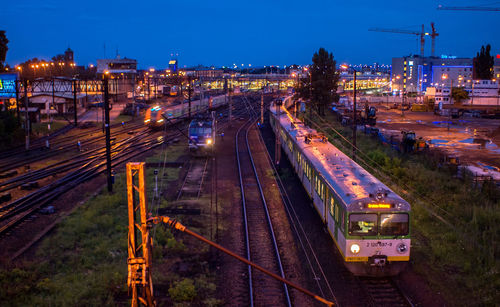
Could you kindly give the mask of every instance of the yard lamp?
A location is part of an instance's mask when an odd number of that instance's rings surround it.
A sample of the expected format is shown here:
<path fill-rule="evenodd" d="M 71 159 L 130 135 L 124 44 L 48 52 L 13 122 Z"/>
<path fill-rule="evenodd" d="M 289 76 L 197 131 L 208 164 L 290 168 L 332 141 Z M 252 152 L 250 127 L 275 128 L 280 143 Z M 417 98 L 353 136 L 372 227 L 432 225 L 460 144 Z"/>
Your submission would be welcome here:
<path fill-rule="evenodd" d="M 357 113 L 356 106 L 356 85 L 357 79 L 356 74 L 357 76 L 357 70 L 352 67 L 351 68 L 353 71 L 353 123 L 353 127 L 352 125 L 353 133 L 353 138 L 352 136 L 353 146 L 352 150 L 353 152 L 352 157 L 355 162 L 356 158 L 356 133 L 357 125 L 356 120 L 357 122 L 357 116 L 356 111 Z M 350 68 L 345 64 L 344 64 L 340 66 L 343 70 L 347 70 Z"/>

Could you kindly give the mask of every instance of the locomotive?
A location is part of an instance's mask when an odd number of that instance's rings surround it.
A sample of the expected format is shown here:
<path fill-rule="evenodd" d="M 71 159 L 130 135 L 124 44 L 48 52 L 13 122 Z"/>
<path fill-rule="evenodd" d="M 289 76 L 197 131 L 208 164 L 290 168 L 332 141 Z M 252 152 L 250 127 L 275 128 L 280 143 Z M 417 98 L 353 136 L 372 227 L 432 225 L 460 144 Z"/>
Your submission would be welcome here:
<path fill-rule="evenodd" d="M 411 240 L 410 229 L 411 205 L 328 141 L 325 136 L 306 126 L 291 114 L 283 107 L 276 108 L 272 103 L 270 110 L 270 122 L 274 131 L 280 138 L 283 150 L 291 162 L 295 171 L 312 201 L 313 205 L 333 240 L 343 259 L 345 265 L 355 276 L 393 276 L 402 271 L 409 261 Z M 292 100 L 288 98 L 285 101 L 285 107 Z"/>
<path fill-rule="evenodd" d="M 216 127 L 216 122 L 214 112 L 212 112 L 208 114 L 199 115 L 193 119 L 189 125 L 188 134 L 189 139 L 188 144 L 191 153 L 195 154 L 204 155 L 211 155 L 213 150 L 212 150 L 215 145 Z"/>
<path fill-rule="evenodd" d="M 163 112 L 161 107 L 159 106 L 153 106 L 155 107 L 147 108 L 144 121 L 145 125 L 146 125 L 152 129 L 160 129 L 162 128 L 164 123 L 164 119 L 162 116 Z"/>

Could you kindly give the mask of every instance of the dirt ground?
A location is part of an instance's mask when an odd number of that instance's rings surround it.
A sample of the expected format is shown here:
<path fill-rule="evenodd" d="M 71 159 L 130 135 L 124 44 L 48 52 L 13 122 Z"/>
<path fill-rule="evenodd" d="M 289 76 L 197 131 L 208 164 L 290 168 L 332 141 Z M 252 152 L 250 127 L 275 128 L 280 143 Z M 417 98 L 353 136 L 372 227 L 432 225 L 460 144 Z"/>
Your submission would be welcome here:
<path fill-rule="evenodd" d="M 462 117 L 457 119 L 436 115 L 431 112 L 417 112 L 405 111 L 403 116 L 401 110 L 387 109 L 385 105 L 380 105 L 377 110 L 377 122 L 376 126 L 383 133 L 387 135 L 396 135 L 400 136 L 402 130 L 410 130 L 415 132 L 417 138 L 423 138 L 429 145 L 431 149 L 437 149 L 446 153 L 447 155 L 459 157 L 461 164 L 471 165 L 473 171 L 481 175 L 488 172 L 491 176 L 500 178 L 500 134 L 500 120 L 468 117 Z"/>

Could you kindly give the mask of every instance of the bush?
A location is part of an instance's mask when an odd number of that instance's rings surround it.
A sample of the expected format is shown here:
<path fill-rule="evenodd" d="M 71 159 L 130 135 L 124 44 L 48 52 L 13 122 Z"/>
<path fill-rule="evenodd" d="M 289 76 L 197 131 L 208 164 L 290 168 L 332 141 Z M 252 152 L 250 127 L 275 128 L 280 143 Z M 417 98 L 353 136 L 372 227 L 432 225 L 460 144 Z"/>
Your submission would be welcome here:
<path fill-rule="evenodd" d="M 178 302 L 188 301 L 192 301 L 196 296 L 197 294 L 193 280 L 188 278 L 186 278 L 181 281 L 177 282 L 175 282 L 173 287 L 172 287 L 168 290 L 169 294 L 173 301 Z"/>

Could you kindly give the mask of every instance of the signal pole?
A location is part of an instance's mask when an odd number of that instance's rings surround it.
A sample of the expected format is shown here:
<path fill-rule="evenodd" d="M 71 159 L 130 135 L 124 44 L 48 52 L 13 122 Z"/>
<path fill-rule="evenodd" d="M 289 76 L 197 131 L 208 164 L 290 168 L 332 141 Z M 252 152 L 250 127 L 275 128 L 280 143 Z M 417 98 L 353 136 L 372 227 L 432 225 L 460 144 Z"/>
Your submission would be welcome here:
<path fill-rule="evenodd" d="M 24 79 L 24 96 L 25 114 L 25 128 L 26 132 L 25 147 L 26 150 L 29 150 L 30 144 L 30 124 L 28 108 L 28 104 L 27 85 L 27 79 Z"/>
<path fill-rule="evenodd" d="M 76 88 L 77 82 L 76 84 L 76 79 L 73 79 L 73 90 L 74 114 L 74 124 L 76 128 L 78 124 L 77 119 L 77 103 Z"/>
<path fill-rule="evenodd" d="M 104 105 L 105 121 L 106 143 L 106 156 L 107 172 L 106 170 L 107 176 L 107 187 L 109 192 L 112 192 L 113 187 L 112 189 L 111 158 L 110 133 L 110 121 L 109 110 L 110 112 L 109 105 L 109 95 L 108 76 L 108 72 L 105 72 L 104 77 Z"/>

